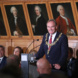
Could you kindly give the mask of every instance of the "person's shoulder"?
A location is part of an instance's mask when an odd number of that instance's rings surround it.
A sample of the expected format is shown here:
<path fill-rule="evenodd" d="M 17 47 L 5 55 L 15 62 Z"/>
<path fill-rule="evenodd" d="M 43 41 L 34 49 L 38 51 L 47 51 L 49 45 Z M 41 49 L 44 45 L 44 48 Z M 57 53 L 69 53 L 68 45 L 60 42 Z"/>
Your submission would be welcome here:
<path fill-rule="evenodd" d="M 50 33 L 45 33 L 43 36 L 43 40 L 47 38 L 48 38 L 49 34 Z"/>
<path fill-rule="evenodd" d="M 55 19 L 58 20 L 62 17 L 59 16 Z"/>
<path fill-rule="evenodd" d="M 62 37 L 67 38 L 67 36 L 66 35 L 62 33 Z"/>
<path fill-rule="evenodd" d="M 38 19 L 44 21 L 45 20 L 43 16 L 41 15 L 42 16 Z"/>
<path fill-rule="evenodd" d="M 4 55 L 4 59 L 7 59 L 6 55 L 5 57 Z"/>
<path fill-rule="evenodd" d="M 46 33 L 42 36 L 45 37 L 47 36 L 48 38 L 49 33 Z"/>
<path fill-rule="evenodd" d="M 78 62 L 78 60 L 77 59 L 73 57 L 72 60 L 74 62 Z"/>
<path fill-rule="evenodd" d="M 64 39 L 68 39 L 66 35 L 60 32 L 58 32 L 56 33 L 62 37 L 59 38 Z"/>
<path fill-rule="evenodd" d="M 52 75 L 53 74 L 40 74 L 38 78 L 53 78 Z"/>

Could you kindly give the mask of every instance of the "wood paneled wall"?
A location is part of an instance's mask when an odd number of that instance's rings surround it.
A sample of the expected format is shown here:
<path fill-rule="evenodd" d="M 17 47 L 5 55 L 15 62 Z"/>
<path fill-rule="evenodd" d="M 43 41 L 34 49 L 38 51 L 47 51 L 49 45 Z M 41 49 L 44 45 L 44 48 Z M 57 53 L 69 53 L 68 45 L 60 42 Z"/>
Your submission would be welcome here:
<path fill-rule="evenodd" d="M 42 42 L 42 39 L 40 39 L 39 41 L 35 41 L 34 43 L 32 43 L 33 41 L 31 38 L 30 40 L 26 40 L 26 39 L 19 39 L 19 40 L 17 39 L 10 40 L 8 39 L 8 40 L 7 39 L 0 39 L 0 45 L 2 45 L 5 46 L 5 54 L 7 57 L 8 55 L 13 54 L 13 49 L 14 49 L 14 47 L 19 46 L 23 49 L 24 53 L 29 53 L 34 48 L 34 50 L 38 51 L 39 48 L 40 46 L 39 46 L 41 43 Z M 76 58 L 76 52 L 78 50 L 78 40 L 68 40 L 68 45 L 69 45 L 69 47 L 73 48 L 73 51 L 74 53 L 73 56 Z M 34 47 L 38 46 L 37 48 L 34 48 Z M 31 46 L 29 46 L 31 44 Z M 32 44 L 31 43 L 32 43 Z M 28 49 L 27 48 L 28 48 Z"/>

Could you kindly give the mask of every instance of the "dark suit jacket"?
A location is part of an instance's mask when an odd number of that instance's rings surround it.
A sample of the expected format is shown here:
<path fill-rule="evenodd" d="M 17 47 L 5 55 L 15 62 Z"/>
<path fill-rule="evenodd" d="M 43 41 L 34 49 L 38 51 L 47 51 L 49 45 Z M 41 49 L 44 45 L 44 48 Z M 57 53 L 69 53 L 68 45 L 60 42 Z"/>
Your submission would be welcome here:
<path fill-rule="evenodd" d="M 77 74 L 78 70 L 78 60 L 74 58 L 72 58 L 72 60 L 68 62 L 67 67 L 67 73 L 68 77 L 73 78 L 78 78 L 78 72 Z"/>
<path fill-rule="evenodd" d="M 66 63 L 65 64 L 68 54 L 68 40 L 66 36 L 67 35 L 62 34 L 59 40 L 55 45 L 51 46 L 51 48 L 49 54 L 47 54 L 48 46 L 48 44 L 47 46 L 45 40 L 45 36 L 44 34 L 43 40 L 41 44 L 40 48 L 36 55 L 37 60 L 38 59 L 42 57 L 43 57 L 44 53 L 45 54 L 47 59 L 51 64 L 51 65 L 55 64 L 59 64 L 63 67 L 64 67 Z M 60 33 L 58 31 L 55 37 L 54 42 L 56 40 Z M 49 38 L 49 33 L 48 35 L 47 42 Z"/>
<path fill-rule="evenodd" d="M 54 78 L 52 74 L 41 74 L 36 78 Z"/>
<path fill-rule="evenodd" d="M 39 17 L 36 23 L 35 32 L 34 34 L 37 35 L 45 35 L 43 34 L 47 33 L 47 29 L 46 22 L 43 16 L 41 15 L 40 19 Z"/>
<path fill-rule="evenodd" d="M 28 35 L 28 32 L 25 21 L 20 17 L 18 15 L 17 20 L 17 24 L 19 28 L 23 34 L 24 35 Z M 11 19 L 9 21 L 11 32 L 12 36 L 13 34 L 13 33 L 16 29 L 16 27 L 14 21 L 14 17 L 11 17 Z"/>
<path fill-rule="evenodd" d="M 6 61 L 7 57 L 5 56 L 4 55 L 2 62 L 0 64 L 0 69 L 1 69 L 6 65 Z"/>

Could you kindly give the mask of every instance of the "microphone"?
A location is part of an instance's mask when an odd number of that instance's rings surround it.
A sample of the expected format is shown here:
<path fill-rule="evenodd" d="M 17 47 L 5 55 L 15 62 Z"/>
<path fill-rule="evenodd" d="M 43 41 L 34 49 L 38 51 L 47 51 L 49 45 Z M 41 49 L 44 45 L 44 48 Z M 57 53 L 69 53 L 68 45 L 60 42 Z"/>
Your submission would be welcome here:
<path fill-rule="evenodd" d="M 28 56 L 30 64 L 31 63 L 35 63 L 37 61 L 35 55 L 36 54 L 35 51 L 31 51 L 33 50 L 41 45 L 42 44 L 38 45 L 32 49 L 30 51 Z"/>
<path fill-rule="evenodd" d="M 35 41 L 39 41 L 39 39 L 35 39 L 37 40 L 33 40 L 27 48 L 25 52 L 26 53 L 28 48 L 32 45 L 31 44 L 35 42 Z"/>

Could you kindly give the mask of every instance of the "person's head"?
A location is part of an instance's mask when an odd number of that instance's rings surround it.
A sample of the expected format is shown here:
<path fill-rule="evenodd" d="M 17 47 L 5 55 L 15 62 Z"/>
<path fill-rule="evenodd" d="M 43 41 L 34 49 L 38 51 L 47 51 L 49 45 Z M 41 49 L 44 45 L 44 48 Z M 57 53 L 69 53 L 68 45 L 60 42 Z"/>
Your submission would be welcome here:
<path fill-rule="evenodd" d="M 70 46 L 68 49 L 68 59 L 72 58 L 73 56 L 73 50 Z"/>
<path fill-rule="evenodd" d="M 18 67 L 11 65 L 10 66 L 6 66 L 0 70 L 0 78 L 22 78 L 21 74 L 22 76 L 21 72 L 22 73 L 20 69 Z"/>
<path fill-rule="evenodd" d="M 19 67 L 20 61 L 19 57 L 15 55 L 10 55 L 9 57 L 8 55 L 7 62 L 7 66 L 11 66 L 11 65 Z"/>
<path fill-rule="evenodd" d="M 58 5 L 57 8 L 57 13 L 58 11 L 60 15 L 64 16 L 65 15 L 65 11 L 63 6 L 62 5 Z"/>
<path fill-rule="evenodd" d="M 35 6 L 35 12 L 38 17 L 41 13 L 41 8 L 39 6 Z"/>
<path fill-rule="evenodd" d="M 51 73 L 51 69 L 52 67 L 50 63 L 49 63 L 47 59 L 42 58 L 38 60 L 37 63 L 37 70 L 39 73 L 40 74 L 50 74 Z"/>
<path fill-rule="evenodd" d="M 10 11 L 13 15 L 15 18 L 17 15 L 17 10 L 15 6 L 12 6 L 10 10 Z"/>
<path fill-rule="evenodd" d="M 57 28 L 56 21 L 54 19 L 50 19 L 49 21 L 48 19 L 47 25 L 47 29 L 50 34 L 54 34 L 56 32 Z"/>
<path fill-rule="evenodd" d="M 5 54 L 5 50 L 4 46 L 0 45 L 0 57 L 3 57 Z"/>
<path fill-rule="evenodd" d="M 13 54 L 18 56 L 20 58 L 21 57 L 21 53 L 23 53 L 23 51 L 21 47 L 18 46 L 14 48 Z"/>

